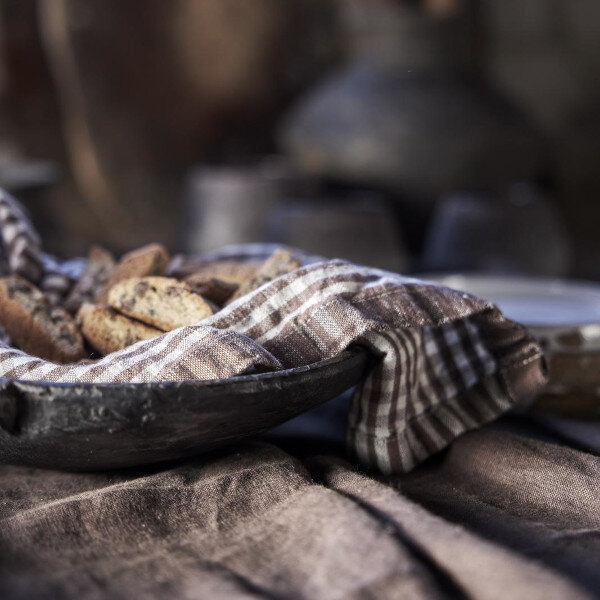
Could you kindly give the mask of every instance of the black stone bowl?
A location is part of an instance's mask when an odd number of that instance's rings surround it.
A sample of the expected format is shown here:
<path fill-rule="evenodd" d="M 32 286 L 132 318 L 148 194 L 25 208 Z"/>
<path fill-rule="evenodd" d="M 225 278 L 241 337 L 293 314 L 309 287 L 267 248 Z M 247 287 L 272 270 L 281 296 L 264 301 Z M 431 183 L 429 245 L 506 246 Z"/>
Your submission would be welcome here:
<path fill-rule="evenodd" d="M 0 462 L 68 470 L 95 470 L 126 467 L 162 461 L 200 453 L 243 438 L 261 433 L 335 397 L 360 382 L 368 369 L 368 357 L 364 350 L 352 349 L 332 359 L 302 367 L 276 372 L 234 377 L 220 380 L 173 382 L 142 384 L 64 384 L 41 382 L 21 382 L 0 378 Z"/>

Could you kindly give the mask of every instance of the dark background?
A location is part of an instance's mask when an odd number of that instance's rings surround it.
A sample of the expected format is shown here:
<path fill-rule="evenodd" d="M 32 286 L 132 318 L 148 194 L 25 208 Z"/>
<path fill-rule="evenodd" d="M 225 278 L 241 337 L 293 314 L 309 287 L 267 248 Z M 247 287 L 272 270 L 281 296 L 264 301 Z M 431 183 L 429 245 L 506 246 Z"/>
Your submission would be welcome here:
<path fill-rule="evenodd" d="M 439 239 L 439 223 L 431 234 L 436 205 L 451 193 L 465 194 L 484 207 L 495 202 L 491 218 L 507 224 L 502 242 L 511 253 L 511 227 L 524 227 L 540 243 L 516 252 L 516 258 L 486 262 L 483 269 L 519 271 L 522 254 L 541 254 L 525 272 L 600 278 L 598 234 L 600 185 L 600 4 L 595 0 L 429 0 L 420 2 L 372 0 L 0 0 L 0 183 L 25 202 L 43 235 L 45 249 L 62 257 L 85 253 L 93 241 L 120 252 L 150 241 L 163 241 L 173 250 L 193 247 L 194 223 L 185 226 L 191 172 L 222 169 L 257 174 L 266 158 L 285 165 L 286 179 L 275 215 L 268 215 L 270 241 L 306 241 L 312 218 L 324 223 L 316 236 L 332 238 L 331 254 L 345 245 L 334 243 L 349 232 L 350 241 L 365 237 L 371 250 L 381 219 L 351 220 L 358 193 L 362 207 L 376 197 L 374 212 L 391 215 L 400 238 L 364 261 L 390 265 L 384 253 L 402 252 L 397 268 L 483 268 L 463 258 L 450 264 L 422 258 L 427 236 Z M 320 127 L 313 130 L 297 119 L 294 141 L 290 142 L 289 126 L 298 108 L 324 82 L 332 82 Z M 529 203 L 510 186 L 526 182 L 543 203 L 526 217 L 514 207 Z M 342 162 L 358 135 L 354 128 L 377 134 L 362 150 L 357 142 L 353 165 Z M 461 152 L 478 136 L 480 162 L 461 161 Z M 544 236 L 549 227 L 561 252 L 545 260 L 553 246 Z M 347 109 L 350 126 L 327 127 Z M 266 211 L 254 196 L 248 192 L 249 211 Z M 320 154 L 305 142 L 312 134 L 325 150 Z M 363 169 L 359 161 L 370 153 L 376 169 Z M 370 121 L 374 114 L 381 117 L 381 131 Z M 461 227 L 445 243 L 452 249 Z M 298 206 L 309 215 L 305 223 L 296 211 Z M 475 240 L 466 252 L 481 253 Z M 476 218 L 468 216 L 469 227 L 478 227 Z M 236 210 L 224 209 L 234 222 Z"/>

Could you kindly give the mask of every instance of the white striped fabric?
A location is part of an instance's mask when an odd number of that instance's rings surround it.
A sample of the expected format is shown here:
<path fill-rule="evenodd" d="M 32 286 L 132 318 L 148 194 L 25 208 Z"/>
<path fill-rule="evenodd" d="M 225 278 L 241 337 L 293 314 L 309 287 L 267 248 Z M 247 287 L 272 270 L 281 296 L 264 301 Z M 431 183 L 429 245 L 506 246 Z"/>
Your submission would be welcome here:
<path fill-rule="evenodd" d="M 543 382 L 541 350 L 524 328 L 504 319 L 495 307 L 475 297 L 424 282 L 338 260 L 313 262 L 266 284 L 194 326 L 181 328 L 96 360 L 70 365 L 58 365 L 27 355 L 0 342 L 0 377 L 31 381 L 112 383 L 218 379 L 253 372 L 298 367 L 334 357 L 351 346 L 363 346 L 374 358 L 374 366 L 353 397 L 348 430 L 350 452 L 362 466 L 388 473 L 407 471 L 441 449 L 458 436 L 497 417 Z M 226 256 L 252 258 L 265 252 L 255 244 L 249 248 L 237 247 Z M 26 227 L 15 227 L 8 237 L 14 241 L 14 230 L 37 249 L 35 238 L 25 235 Z M 0 218 L 16 214 L 9 204 L 0 201 Z M 36 256 L 35 250 L 28 253 L 19 245 L 20 256 Z M 53 268 L 42 280 L 52 278 L 61 268 Z M 15 244 L 4 248 L 7 255 L 14 251 Z"/>

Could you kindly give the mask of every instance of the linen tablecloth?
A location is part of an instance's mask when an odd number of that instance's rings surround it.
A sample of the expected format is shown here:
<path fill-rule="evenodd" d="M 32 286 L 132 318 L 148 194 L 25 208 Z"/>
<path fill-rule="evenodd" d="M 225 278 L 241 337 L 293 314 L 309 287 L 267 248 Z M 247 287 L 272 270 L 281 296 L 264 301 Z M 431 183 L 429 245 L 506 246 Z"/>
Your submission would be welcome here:
<path fill-rule="evenodd" d="M 600 428 L 597 424 L 547 423 L 506 420 L 459 437 L 450 448 L 405 476 L 376 477 L 362 473 L 343 458 L 343 447 L 300 436 L 247 442 L 208 455 L 163 466 L 114 473 L 74 474 L 0 465 L 0 597 L 4 599 L 84 599 L 312 598 L 450 598 L 543 600 L 598 597 L 600 588 Z"/>

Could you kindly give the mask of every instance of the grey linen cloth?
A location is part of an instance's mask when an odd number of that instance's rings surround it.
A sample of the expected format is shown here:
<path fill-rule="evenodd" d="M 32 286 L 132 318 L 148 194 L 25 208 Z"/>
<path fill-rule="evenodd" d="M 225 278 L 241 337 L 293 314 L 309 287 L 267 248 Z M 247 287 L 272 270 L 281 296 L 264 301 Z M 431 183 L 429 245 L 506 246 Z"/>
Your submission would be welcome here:
<path fill-rule="evenodd" d="M 457 437 L 498 417 L 515 403 L 531 395 L 544 381 L 541 349 L 522 326 L 504 319 L 494 305 L 472 296 L 437 285 L 337 260 L 327 260 L 310 264 L 267 283 L 195 325 L 176 329 L 151 340 L 143 341 L 93 362 L 59 365 L 34 357 L 0 342 L 0 377 L 28 381 L 111 383 L 217 379 L 258 371 L 299 367 L 334 357 L 352 345 L 362 345 L 378 362 L 354 395 L 348 428 L 349 449 L 362 465 L 385 473 L 406 472 L 453 441 Z M 39 244 L 17 203 L 4 194 L 0 204 L 8 268 L 22 275 L 40 270 L 23 263 L 26 258 L 39 268 Z M 35 247 L 25 253 L 29 243 Z"/>
<path fill-rule="evenodd" d="M 175 464 L 134 471 L 93 474 L 75 474 L 0 465 L 0 595 L 4 600 L 69 599 L 180 599 L 219 598 L 394 599 L 460 599 L 563 600 L 597 597 L 600 584 L 599 494 L 600 458 L 524 431 L 488 427 L 463 435 L 445 452 L 407 475 L 375 478 L 362 473 L 334 453 L 291 452 L 265 441 L 252 441 Z"/>

